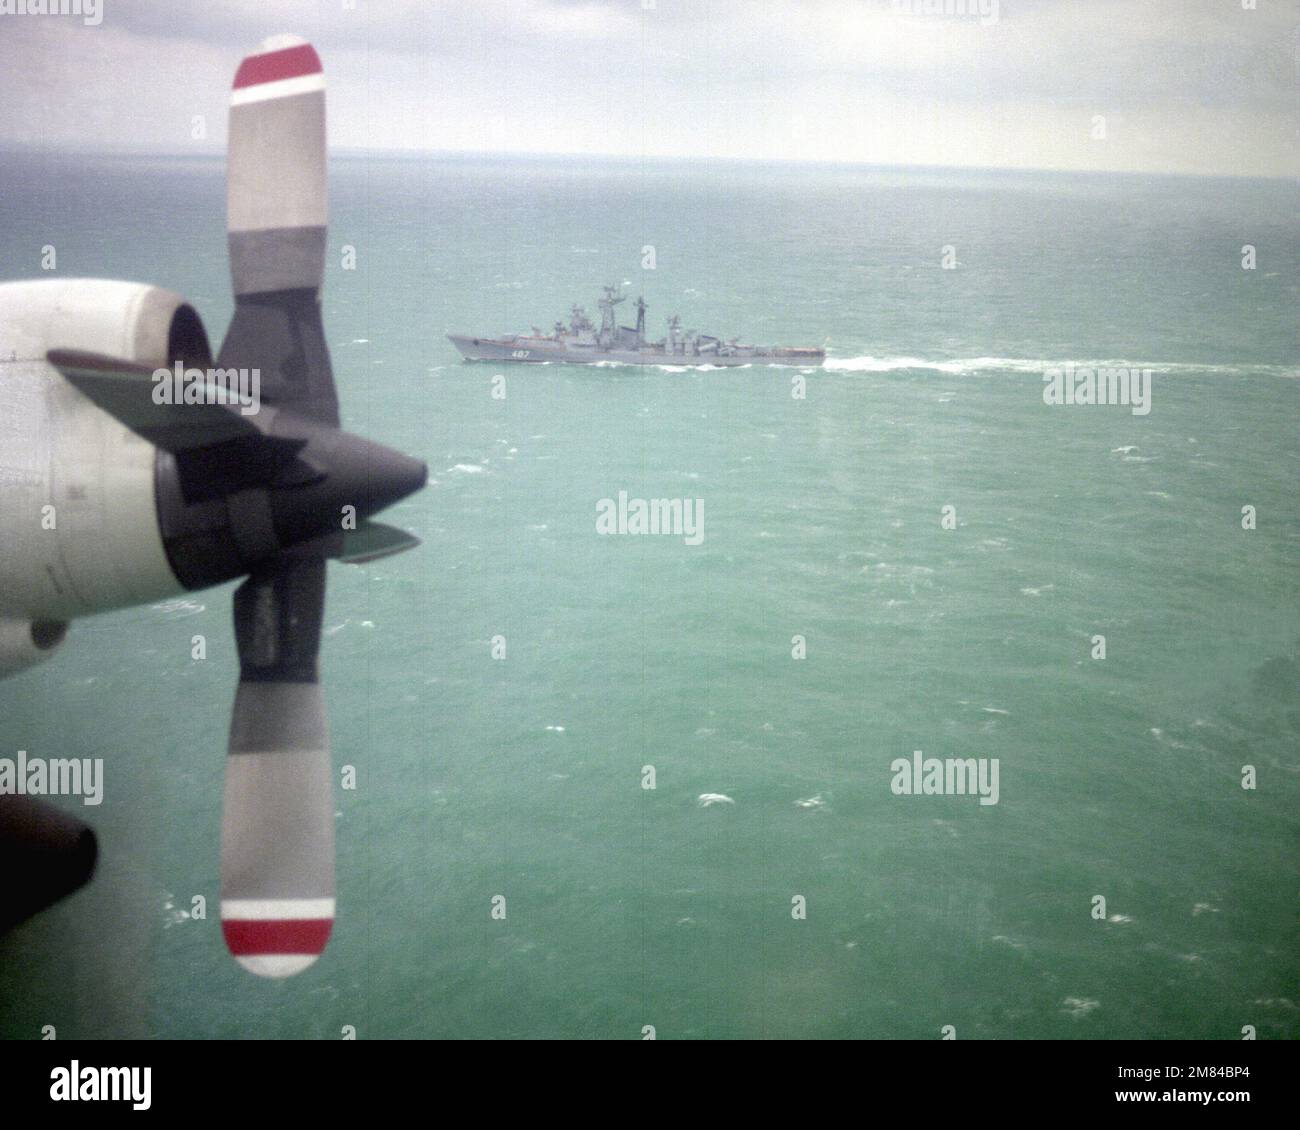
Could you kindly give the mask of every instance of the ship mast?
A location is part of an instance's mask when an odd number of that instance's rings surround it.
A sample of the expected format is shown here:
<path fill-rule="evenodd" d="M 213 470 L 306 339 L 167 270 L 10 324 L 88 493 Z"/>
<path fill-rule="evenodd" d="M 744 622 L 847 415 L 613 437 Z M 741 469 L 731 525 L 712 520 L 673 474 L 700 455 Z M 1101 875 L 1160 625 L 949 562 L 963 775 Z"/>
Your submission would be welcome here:
<path fill-rule="evenodd" d="M 645 338 L 645 315 L 647 307 L 643 297 L 638 297 L 637 306 L 636 340 L 638 349 L 644 344 Z"/>
<path fill-rule="evenodd" d="M 613 285 L 608 285 L 604 287 L 605 296 L 598 301 L 602 314 L 601 328 L 598 340 L 603 345 L 612 345 L 617 336 L 614 307 L 625 300 L 620 287 Z"/>

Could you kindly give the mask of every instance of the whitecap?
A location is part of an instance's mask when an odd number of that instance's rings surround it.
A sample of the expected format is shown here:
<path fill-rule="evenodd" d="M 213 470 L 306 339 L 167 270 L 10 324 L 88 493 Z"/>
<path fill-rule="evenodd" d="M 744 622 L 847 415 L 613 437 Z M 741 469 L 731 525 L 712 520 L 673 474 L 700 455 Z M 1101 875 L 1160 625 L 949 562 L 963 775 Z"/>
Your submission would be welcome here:
<path fill-rule="evenodd" d="M 1063 1011 L 1068 1011 L 1072 1017 L 1079 1018 L 1087 1015 L 1100 1006 L 1100 1002 L 1096 1000 L 1074 997 L 1067 997 L 1063 1002 Z"/>
<path fill-rule="evenodd" d="M 176 906 L 173 894 L 164 891 L 163 908 L 163 930 L 191 919 L 191 914 L 187 911 Z"/>

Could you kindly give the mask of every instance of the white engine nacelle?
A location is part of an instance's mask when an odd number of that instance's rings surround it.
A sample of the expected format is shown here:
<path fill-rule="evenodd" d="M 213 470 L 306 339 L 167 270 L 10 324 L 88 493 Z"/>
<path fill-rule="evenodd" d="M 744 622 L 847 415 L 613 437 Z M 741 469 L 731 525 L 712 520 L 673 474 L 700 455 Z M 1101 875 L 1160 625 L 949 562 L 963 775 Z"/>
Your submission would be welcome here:
<path fill-rule="evenodd" d="M 181 359 L 192 365 L 210 365 L 207 337 L 197 313 L 178 295 L 150 285 L 87 279 L 50 280 L 0 284 L 0 618 L 21 622 L 60 622 L 101 611 L 155 601 L 183 590 L 170 568 L 159 531 L 155 485 L 155 449 L 85 397 L 45 360 L 48 350 L 67 349 L 96 353 L 161 368 Z M 26 655 L 22 638 L 5 631 L 16 656 Z"/>
<path fill-rule="evenodd" d="M 208 342 L 200 318 L 180 295 L 149 284 L 97 279 L 57 278 L 0 284 L 0 362 L 42 361 L 50 349 L 78 350 L 163 367 L 184 353 L 191 364 L 207 364 Z"/>
<path fill-rule="evenodd" d="M 65 622 L 0 620 L 0 678 L 4 678 L 50 659 L 66 637 L 67 627 Z"/>

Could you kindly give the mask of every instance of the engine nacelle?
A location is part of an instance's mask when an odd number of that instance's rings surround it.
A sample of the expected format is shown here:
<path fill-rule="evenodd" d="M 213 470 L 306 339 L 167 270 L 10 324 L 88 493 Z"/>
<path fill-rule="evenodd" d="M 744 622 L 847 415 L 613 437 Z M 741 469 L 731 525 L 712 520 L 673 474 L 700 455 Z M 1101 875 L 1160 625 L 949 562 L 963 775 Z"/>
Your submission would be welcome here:
<path fill-rule="evenodd" d="M 159 600 L 184 590 L 172 572 L 159 532 L 155 483 L 155 449 L 81 394 L 45 360 L 50 349 L 82 350 L 162 368 L 181 360 L 188 366 L 206 367 L 212 364 L 206 334 L 198 314 L 178 295 L 154 286 L 92 279 L 53 279 L 0 285 L 0 493 L 0 617 L 21 621 L 63 621 L 97 612 Z"/>
<path fill-rule="evenodd" d="M 68 625 L 64 622 L 0 620 L 0 678 L 4 678 L 50 659 L 66 637 Z"/>
<path fill-rule="evenodd" d="M 164 368 L 181 358 L 189 365 L 207 367 L 210 363 L 210 348 L 200 316 L 180 295 L 152 285 L 110 280 L 57 278 L 0 284 L 0 362 L 42 361 L 50 349 L 81 350 Z"/>

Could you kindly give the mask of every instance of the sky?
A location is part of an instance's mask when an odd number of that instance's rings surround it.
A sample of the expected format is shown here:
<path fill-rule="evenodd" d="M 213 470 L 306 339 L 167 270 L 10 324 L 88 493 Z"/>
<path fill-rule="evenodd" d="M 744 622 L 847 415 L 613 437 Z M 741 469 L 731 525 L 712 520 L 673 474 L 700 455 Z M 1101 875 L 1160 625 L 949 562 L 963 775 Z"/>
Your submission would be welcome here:
<path fill-rule="evenodd" d="M 216 153 L 224 146 L 227 91 L 239 59 L 268 35 L 292 30 L 313 40 L 322 55 L 329 85 L 330 143 L 342 149 L 605 154 L 1296 177 L 1300 0 L 100 0 L 99 23 L 75 15 L 3 14 L 32 0 L 0 0 L 0 146 Z"/>

